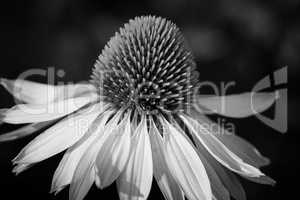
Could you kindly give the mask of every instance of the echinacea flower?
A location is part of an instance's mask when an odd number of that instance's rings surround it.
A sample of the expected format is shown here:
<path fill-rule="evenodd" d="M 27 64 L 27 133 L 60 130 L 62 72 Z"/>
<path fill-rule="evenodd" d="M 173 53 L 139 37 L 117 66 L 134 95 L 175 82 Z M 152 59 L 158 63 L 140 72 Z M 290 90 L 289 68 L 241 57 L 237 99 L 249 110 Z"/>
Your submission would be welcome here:
<path fill-rule="evenodd" d="M 231 196 L 237 199 L 245 199 L 245 192 L 233 172 L 252 181 L 267 184 L 274 184 L 273 180 L 265 175 L 259 168 L 268 164 L 269 160 L 261 155 L 256 148 L 238 136 L 223 129 L 210 129 L 209 126 L 219 126 L 206 116 L 204 110 L 210 110 L 229 117 L 246 117 L 254 114 L 253 109 L 257 112 L 262 112 L 272 105 L 275 100 L 274 93 L 254 93 L 255 101 L 251 101 L 253 94 L 249 93 L 219 97 L 202 97 L 195 91 L 197 76 L 194 60 L 178 28 L 172 22 L 159 17 L 138 17 L 126 24 L 111 39 L 105 47 L 96 63 L 89 83 L 54 86 L 23 80 L 13 80 L 1 79 L 1 83 L 14 97 L 23 102 L 9 109 L 1 109 L 1 122 L 13 124 L 28 124 L 14 131 L 0 136 L 0 141 L 7 141 L 23 137 L 43 128 L 50 126 L 25 147 L 13 161 L 15 165 L 14 172 L 19 173 L 39 162 L 61 152 L 66 151 L 55 172 L 52 183 L 51 192 L 58 192 L 70 184 L 69 195 L 71 200 L 80 200 L 84 198 L 93 184 L 102 189 L 116 181 L 120 200 L 138 200 L 147 199 L 154 177 L 165 198 L 169 200 L 207 200 L 213 199 L 229 200 Z M 222 99 L 224 103 L 226 112 L 220 112 L 219 106 Z"/>

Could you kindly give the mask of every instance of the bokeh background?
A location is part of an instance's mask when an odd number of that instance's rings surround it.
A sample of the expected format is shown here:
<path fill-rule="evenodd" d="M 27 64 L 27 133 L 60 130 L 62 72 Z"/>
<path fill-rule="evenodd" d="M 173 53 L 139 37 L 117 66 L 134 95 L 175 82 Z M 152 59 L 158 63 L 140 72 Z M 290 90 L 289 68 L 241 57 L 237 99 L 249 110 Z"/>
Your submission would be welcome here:
<path fill-rule="evenodd" d="M 185 36 L 194 54 L 200 75 L 199 79 L 213 81 L 217 83 L 235 81 L 236 85 L 230 89 L 228 93 L 236 93 L 251 90 L 255 83 L 275 70 L 288 65 L 289 81 L 288 85 L 289 93 L 289 132 L 283 135 L 266 126 L 254 117 L 238 120 L 226 119 L 235 124 L 237 133 L 255 145 L 266 156 L 272 160 L 272 165 L 263 168 L 264 172 L 274 178 L 279 183 L 274 187 L 261 185 L 249 182 L 241 179 L 247 193 L 248 199 L 285 199 L 296 198 L 298 182 L 296 176 L 299 172 L 297 161 L 299 157 L 299 147 L 297 137 L 298 132 L 297 123 L 298 117 L 296 108 L 300 98 L 297 93 L 300 58 L 300 39 L 299 0 L 212 0 L 208 1 L 200 0 L 139 0 L 131 1 L 121 0 L 53 0 L 49 1 L 31 0 L 12 0 L 5 3 L 1 2 L 0 63 L 0 77 L 15 78 L 27 69 L 38 68 L 46 69 L 50 65 L 65 71 L 64 76 L 57 77 L 56 81 L 72 81 L 76 82 L 88 79 L 95 61 L 105 44 L 118 28 L 130 19 L 140 15 L 156 15 L 168 18 L 177 24 Z M 49 193 L 52 176 L 61 158 L 62 154 L 38 164 L 34 167 L 18 176 L 11 173 L 12 166 L 10 161 L 24 145 L 34 138 L 34 135 L 17 141 L 0 144 L 0 199 L 68 199 L 68 193 L 66 189 L 54 197 Z M 85 199 L 117 199 L 116 187 L 111 187 L 102 191 L 93 188 Z M 0 92 L 0 108 L 13 106 L 13 98 L 1 87 Z M 163 199 L 155 183 L 148 199 Z M 15 127 L 6 126 L 0 126 L 0 134 Z M 32 77 L 39 81 L 46 82 L 46 77 Z"/>

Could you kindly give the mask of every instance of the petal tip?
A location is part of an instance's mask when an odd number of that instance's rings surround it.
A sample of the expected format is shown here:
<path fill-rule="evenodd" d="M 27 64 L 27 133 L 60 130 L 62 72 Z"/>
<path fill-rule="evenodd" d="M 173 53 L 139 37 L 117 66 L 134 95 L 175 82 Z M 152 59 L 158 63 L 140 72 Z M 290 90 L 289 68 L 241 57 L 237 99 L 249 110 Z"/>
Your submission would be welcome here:
<path fill-rule="evenodd" d="M 64 186 L 58 188 L 56 187 L 51 187 L 50 192 L 49 190 L 49 194 L 54 194 L 55 197 L 60 191 L 62 191 L 64 188 Z"/>
<path fill-rule="evenodd" d="M 18 154 L 16 157 L 11 160 L 12 164 L 14 165 L 19 164 L 20 160 L 20 156 Z"/>
<path fill-rule="evenodd" d="M 0 80 L 0 85 L 1 85 L 6 89 L 8 90 L 11 86 L 12 88 L 11 80 L 4 78 L 1 77 Z"/>
<path fill-rule="evenodd" d="M 23 164 L 19 164 L 17 165 L 13 168 L 12 173 L 16 174 L 14 175 L 17 176 L 22 172 L 29 168 L 29 165 Z"/>
<path fill-rule="evenodd" d="M 0 84 L 3 85 L 5 84 L 5 81 L 6 83 L 8 79 L 1 77 L 0 78 Z"/>

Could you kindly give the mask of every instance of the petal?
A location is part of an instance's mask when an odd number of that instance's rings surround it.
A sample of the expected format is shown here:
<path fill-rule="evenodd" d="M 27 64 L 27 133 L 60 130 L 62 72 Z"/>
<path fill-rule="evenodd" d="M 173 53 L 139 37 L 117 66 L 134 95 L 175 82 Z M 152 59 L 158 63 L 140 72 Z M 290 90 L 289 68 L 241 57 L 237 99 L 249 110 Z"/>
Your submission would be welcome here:
<path fill-rule="evenodd" d="M 230 195 L 228 191 L 223 184 L 218 175 L 214 169 L 206 159 L 205 156 L 202 155 L 200 151 L 198 153 L 200 159 L 205 167 L 207 173 L 209 178 L 212 190 L 212 192 L 214 196 L 217 200 L 230 200 Z"/>
<path fill-rule="evenodd" d="M 244 161 L 249 164 L 258 167 L 264 166 L 269 164 L 270 163 L 269 159 L 261 155 L 259 151 L 251 144 L 242 138 L 232 133 L 221 127 L 216 123 L 207 118 L 206 116 L 201 114 L 196 111 L 190 110 L 192 111 L 191 113 L 194 119 L 197 119 L 198 123 L 199 123 L 206 127 L 212 127 L 210 128 L 209 128 L 212 134 L 224 144 L 228 149 L 234 153 Z"/>
<path fill-rule="evenodd" d="M 248 92 L 250 93 L 245 93 L 237 95 L 220 96 L 204 97 L 199 97 L 197 102 L 202 106 L 208 109 L 205 113 L 215 113 L 229 117 L 233 117 L 238 118 L 247 117 L 264 111 L 272 105 L 275 101 L 277 97 L 276 93 L 260 93 Z"/>
<path fill-rule="evenodd" d="M 244 189 L 236 175 L 225 169 L 221 166 L 219 167 L 222 169 L 218 169 L 216 170 L 220 170 L 219 175 L 220 177 L 224 183 L 224 184 L 229 191 L 233 198 L 234 198 L 237 200 L 246 200 L 246 194 Z"/>
<path fill-rule="evenodd" d="M 13 169 L 12 172 L 16 174 L 14 175 L 17 175 L 24 171 L 28 169 L 35 164 L 18 164 L 20 165 L 16 165 Z"/>
<path fill-rule="evenodd" d="M 185 194 L 189 200 L 196 200 L 203 199 L 208 200 L 212 199 L 212 194 L 209 179 L 206 173 L 206 171 L 199 157 L 191 144 L 187 140 L 173 125 L 170 125 L 164 118 L 161 122 L 165 130 L 164 135 L 164 153 L 167 163 L 169 170 L 170 168 L 171 173 L 181 187 Z"/>
<path fill-rule="evenodd" d="M 96 161 L 97 170 L 97 174 L 100 180 L 99 187 L 103 188 L 108 186 L 113 183 L 123 170 L 127 162 L 129 156 L 130 148 L 131 133 L 130 120 L 130 112 L 128 112 L 120 124 L 117 130 L 109 135 L 108 139 L 106 140 L 98 154 Z"/>
<path fill-rule="evenodd" d="M 97 155 L 103 144 L 107 139 L 110 133 L 112 133 L 116 128 L 121 115 L 122 111 L 119 111 L 105 126 L 103 132 L 103 134 L 100 134 L 88 148 L 84 153 L 79 162 L 74 173 L 69 192 L 69 199 L 72 200 L 82 200 L 88 192 L 93 183 L 94 183 L 96 175 L 95 162 Z"/>
<path fill-rule="evenodd" d="M 39 83 L 20 79 L 14 80 L 10 80 L 2 78 L 0 80 L 0 84 L 6 88 L 15 98 L 23 102 L 33 104 L 46 104 L 60 99 L 60 100 L 79 96 L 83 94 L 90 93 L 94 93 L 96 88 L 91 84 L 86 84 L 82 83 L 78 84 L 60 85 L 57 86 Z"/>
<path fill-rule="evenodd" d="M 48 122 L 43 122 L 31 124 L 25 126 L 10 132 L 3 134 L 0 135 L 0 142 L 4 142 L 13 140 L 22 138 L 31 134 L 39 130 L 44 128 L 53 123 L 55 122 L 51 121 L 46 121 Z"/>
<path fill-rule="evenodd" d="M 153 175 L 153 168 L 151 148 L 149 138 L 145 116 L 143 116 L 141 121 L 136 130 L 132 139 L 130 156 L 127 164 L 124 170 L 118 179 L 118 188 L 120 200 L 146 200 L 149 194 L 151 187 Z"/>
<path fill-rule="evenodd" d="M 243 177 L 247 179 L 248 179 L 248 180 L 256 183 L 270 185 L 274 186 L 276 183 L 276 181 L 271 178 L 267 176 L 263 176 L 259 177 Z"/>
<path fill-rule="evenodd" d="M 167 164 L 163 154 L 163 139 L 160 134 L 154 123 L 153 119 L 151 117 L 150 125 L 150 129 L 149 134 L 151 143 L 153 159 L 153 168 L 154 176 L 166 200 L 184 200 L 184 196 L 182 191 L 181 189 L 171 174 L 167 166 Z"/>
<path fill-rule="evenodd" d="M 138 118 L 137 120 L 138 115 L 137 117 L 138 113 L 136 110 L 133 114 L 133 115 L 131 123 L 131 127 L 132 133 L 134 133 L 138 125 L 138 120 L 137 122 Z"/>
<path fill-rule="evenodd" d="M 219 163 L 215 162 L 210 162 L 225 186 L 228 190 L 232 196 L 234 198 L 237 200 L 246 200 L 246 195 L 245 191 L 243 187 L 238 179 L 235 174 L 234 174 L 222 167 Z"/>
<path fill-rule="evenodd" d="M 52 156 L 62 151 L 76 143 L 84 134 L 88 129 L 90 125 L 96 118 L 101 112 L 99 105 L 95 106 L 95 108 L 88 108 L 81 112 L 70 116 L 52 127 L 48 129 L 43 133 L 38 136 L 26 146 L 23 149 L 19 154 L 14 160 L 15 163 L 32 163 L 39 162 Z M 93 111 L 89 110 L 93 109 Z"/>
<path fill-rule="evenodd" d="M 3 117 L 4 119 L 6 112 L 10 109 L 5 108 L 1 108 L 3 109 L 0 109 L 0 125 L 3 124 Z"/>
<path fill-rule="evenodd" d="M 78 172 L 76 171 L 83 170 L 80 177 L 77 178 L 77 175 L 74 179 L 76 180 L 73 185 L 73 181 L 72 181 L 69 192 L 69 199 L 72 200 L 80 200 L 84 199 L 95 180 L 96 172 L 96 168 L 95 170 L 94 165 L 86 165 L 83 167 L 80 166 L 82 165 L 78 165 L 74 174 L 74 176 L 80 172 Z M 91 159 L 91 157 L 87 157 L 86 159 L 81 159 L 83 161 L 88 161 L 87 159 Z M 88 162 L 88 164 L 92 164 L 89 162 Z"/>
<path fill-rule="evenodd" d="M 235 175 L 225 168 L 217 161 L 211 156 L 198 140 L 194 140 L 199 151 L 204 156 L 207 161 L 212 167 L 224 185 L 231 195 L 232 196 L 237 200 L 246 200 L 246 195 L 244 190 L 241 184 Z"/>
<path fill-rule="evenodd" d="M 21 104 L 17 105 L 10 109 L 5 112 L 2 120 L 7 123 L 16 124 L 29 123 L 42 122 L 57 119 L 64 116 L 69 114 L 94 101 L 97 99 L 97 95 L 91 95 L 89 96 L 73 98 L 66 100 L 61 101 L 48 104 Z"/>
<path fill-rule="evenodd" d="M 112 111 L 106 111 L 100 115 L 93 123 L 83 137 L 82 139 L 67 150 L 62 159 L 54 174 L 51 187 L 51 193 L 53 192 L 57 193 L 67 185 L 71 183 L 73 175 L 78 164 L 84 153 L 91 144 L 100 135 L 102 135 L 104 126 L 110 117 L 111 117 Z"/>
<path fill-rule="evenodd" d="M 200 141 L 200 142 L 214 158 L 224 166 L 233 171 L 237 173 L 245 176 L 254 177 L 264 176 L 264 174 L 258 169 L 246 163 L 240 158 L 235 154 L 232 152 L 222 143 L 204 126 L 200 124 L 195 120 L 187 116 L 181 114 L 181 118 L 189 129 L 195 139 Z"/>
<path fill-rule="evenodd" d="M 245 162 L 256 167 L 259 167 L 267 165 L 270 163 L 269 159 L 261 155 L 259 151 L 251 144 L 242 138 L 236 135 L 230 134 L 232 135 L 217 135 L 216 137 L 229 149 L 239 157 Z"/>

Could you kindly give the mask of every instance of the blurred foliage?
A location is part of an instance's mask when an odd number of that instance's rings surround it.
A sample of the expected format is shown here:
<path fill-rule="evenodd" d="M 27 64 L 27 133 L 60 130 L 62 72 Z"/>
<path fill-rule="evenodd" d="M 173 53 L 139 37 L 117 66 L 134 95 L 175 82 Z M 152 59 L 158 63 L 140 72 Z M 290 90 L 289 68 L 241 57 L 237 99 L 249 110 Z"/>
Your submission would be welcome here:
<path fill-rule="evenodd" d="M 28 1 L 23 0 L 12 2 L 2 7 L 3 30 L 1 34 L 2 54 L 2 63 L 9 65 L 19 72 L 22 68 L 54 65 L 65 69 L 77 79 L 88 77 L 90 69 L 101 50 L 108 40 L 120 26 L 134 16 L 152 14 L 169 18 L 180 27 L 192 49 L 199 64 L 199 71 L 214 72 L 217 68 L 223 76 L 227 70 L 237 72 L 231 79 L 237 78 L 248 80 L 250 74 L 265 73 L 271 70 L 287 65 L 294 69 L 300 63 L 299 56 L 300 51 L 298 43 L 300 39 L 299 18 L 299 0 L 275 0 L 271 1 L 235 0 L 212 0 L 208 1 L 194 0 L 169 0 L 123 1 L 113 0 L 107 1 L 85 0 L 62 0 L 42 1 L 34 0 Z M 217 74 L 213 78 L 219 79 L 223 78 Z"/>

